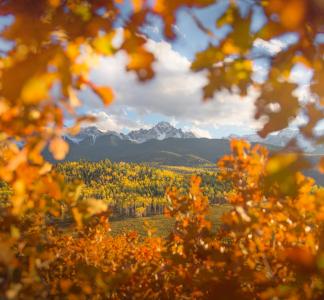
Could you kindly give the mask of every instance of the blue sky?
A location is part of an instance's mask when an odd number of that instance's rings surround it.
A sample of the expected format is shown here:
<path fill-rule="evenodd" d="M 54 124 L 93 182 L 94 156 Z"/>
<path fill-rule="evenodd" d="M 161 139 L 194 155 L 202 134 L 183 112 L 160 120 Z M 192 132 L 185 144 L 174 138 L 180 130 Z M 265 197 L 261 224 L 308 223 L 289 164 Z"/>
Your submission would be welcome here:
<path fill-rule="evenodd" d="M 249 96 L 242 100 L 239 96 L 224 91 L 215 96 L 214 100 L 207 103 L 202 102 L 201 90 L 206 81 L 203 74 L 194 74 L 190 72 L 190 63 L 193 59 L 196 52 L 202 50 L 210 43 L 218 44 L 218 40 L 207 36 L 198 28 L 187 10 L 182 9 L 178 13 L 175 28 L 179 38 L 171 43 L 163 40 L 161 32 L 161 23 L 155 18 L 151 18 L 151 24 L 142 30 L 148 36 L 148 47 L 155 55 L 158 61 L 155 65 L 156 75 L 152 81 L 144 84 L 137 82 L 134 75 L 123 71 L 128 59 L 120 53 L 116 58 L 102 59 L 99 65 L 94 67 L 91 78 L 98 83 L 112 86 L 116 91 L 117 98 L 114 104 L 105 109 L 95 95 L 88 91 L 83 92 L 80 96 L 84 101 L 84 106 L 79 109 L 79 113 L 87 113 L 98 117 L 97 126 L 104 130 L 127 131 L 144 127 L 149 127 L 160 121 L 167 121 L 178 127 L 193 131 L 196 135 L 208 137 L 221 137 L 234 134 L 239 135 L 252 133 L 261 125 L 253 119 L 254 109 L 253 102 L 256 96 L 255 91 L 250 91 Z M 211 29 L 216 37 L 222 38 L 230 31 L 230 27 L 216 28 L 215 21 L 225 11 L 229 1 L 223 0 L 207 9 L 196 9 L 192 11 L 205 26 Z M 270 44 L 260 42 L 259 49 L 274 53 L 283 48 L 285 44 L 294 42 L 295 37 L 291 35 Z M 251 28 L 253 32 L 263 26 L 265 19 L 261 11 L 255 11 Z M 260 60 L 255 63 L 256 77 L 261 80 L 266 75 L 267 61 Z M 305 85 L 312 75 L 297 67 L 295 71 L 295 78 Z M 123 15 L 126 19 L 132 7 L 127 2 L 123 7 Z M 1 18 L 0 31 L 5 25 L 10 23 L 11 18 Z M 11 46 L 0 40 L 0 50 L 6 50 Z M 247 1 L 241 1 L 243 15 L 247 10 Z M 116 26 L 121 26 L 122 22 Z"/>

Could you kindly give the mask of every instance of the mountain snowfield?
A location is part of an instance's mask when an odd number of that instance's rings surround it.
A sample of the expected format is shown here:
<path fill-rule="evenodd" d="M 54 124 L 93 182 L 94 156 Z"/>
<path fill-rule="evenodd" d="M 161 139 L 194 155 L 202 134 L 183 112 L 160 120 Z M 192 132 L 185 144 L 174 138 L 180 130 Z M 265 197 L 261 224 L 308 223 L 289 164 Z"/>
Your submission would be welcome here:
<path fill-rule="evenodd" d="M 147 141 L 151 139 L 163 140 L 167 138 L 196 138 L 196 136 L 191 132 L 183 132 L 182 129 L 177 129 L 167 122 L 160 122 L 150 129 L 142 129 L 134 131 L 132 131 L 127 135 L 129 139 L 130 140 L 135 142 L 142 143 Z"/>

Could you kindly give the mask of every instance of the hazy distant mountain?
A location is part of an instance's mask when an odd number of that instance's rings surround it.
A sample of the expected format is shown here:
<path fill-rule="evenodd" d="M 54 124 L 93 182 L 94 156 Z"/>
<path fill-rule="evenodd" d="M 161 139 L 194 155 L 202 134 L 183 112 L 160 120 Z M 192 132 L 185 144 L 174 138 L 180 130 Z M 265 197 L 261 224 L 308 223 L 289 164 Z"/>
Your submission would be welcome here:
<path fill-rule="evenodd" d="M 180 129 L 174 127 L 167 122 L 160 122 L 153 127 L 149 129 L 142 129 L 134 131 L 129 132 L 128 134 L 118 133 L 114 131 L 102 131 L 95 126 L 91 126 L 82 128 L 78 135 L 74 136 L 66 136 L 67 139 L 75 143 L 79 143 L 84 140 L 90 139 L 94 145 L 98 136 L 108 136 L 113 135 L 118 137 L 122 140 L 129 140 L 138 143 L 142 143 L 152 139 L 159 140 L 163 140 L 167 138 L 197 138 L 192 132 L 185 132 Z"/>
<path fill-rule="evenodd" d="M 298 144 L 305 152 L 313 154 L 319 154 L 324 155 L 324 145 L 314 145 L 300 137 L 298 130 L 294 129 L 286 128 L 278 133 L 274 133 L 270 134 L 265 138 L 261 138 L 259 135 L 255 134 L 248 135 L 241 137 L 251 142 L 255 143 L 259 143 L 281 147 L 285 147 L 292 139 L 296 138 Z"/>
<path fill-rule="evenodd" d="M 281 131 L 282 132 L 269 134 L 266 138 L 261 138 L 258 134 L 254 134 L 246 135 L 241 137 L 251 142 L 272 145 L 280 147 L 284 147 L 290 140 L 297 136 L 298 132 L 297 130 L 287 129 L 285 129 Z"/>

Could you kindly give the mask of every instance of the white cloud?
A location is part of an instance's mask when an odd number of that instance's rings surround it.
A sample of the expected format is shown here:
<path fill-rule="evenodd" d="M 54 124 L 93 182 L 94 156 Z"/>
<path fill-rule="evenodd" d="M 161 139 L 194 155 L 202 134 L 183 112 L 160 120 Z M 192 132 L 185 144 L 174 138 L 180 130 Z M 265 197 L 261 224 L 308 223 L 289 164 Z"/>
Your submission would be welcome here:
<path fill-rule="evenodd" d="M 120 132 L 122 129 L 120 122 L 117 121 L 115 116 L 109 116 L 106 112 L 102 111 L 95 113 L 97 112 L 92 113 L 93 116 L 96 117 L 96 124 L 99 129 L 104 131 L 108 131 L 107 130 Z"/>
<path fill-rule="evenodd" d="M 207 130 L 195 127 L 192 127 L 191 130 L 191 132 L 193 132 L 195 136 L 203 138 L 212 138 L 212 137 L 209 131 Z"/>
<path fill-rule="evenodd" d="M 262 49 L 269 53 L 270 55 L 274 55 L 278 53 L 287 46 L 287 43 L 284 42 L 278 39 L 272 39 L 269 41 L 264 40 L 260 38 L 257 38 L 254 43 L 254 46 L 259 49 Z"/>
<path fill-rule="evenodd" d="M 101 111 L 94 111 L 89 114 L 93 116 L 97 119 L 95 123 L 98 128 L 103 131 L 109 131 L 124 132 L 130 130 L 137 130 L 141 128 L 146 128 L 150 127 L 149 125 L 142 122 L 138 120 L 135 121 L 128 118 L 124 116 L 109 114 L 107 112 Z M 83 125 L 87 126 L 87 123 Z"/>
<path fill-rule="evenodd" d="M 207 83 L 203 73 L 191 73 L 190 68 L 190 60 L 173 50 L 168 43 L 149 40 L 147 44 L 148 49 L 153 52 L 157 59 L 154 67 L 156 74 L 154 79 L 144 84 L 137 81 L 134 73 L 128 73 L 124 70 L 128 60 L 125 54 L 119 52 L 116 57 L 101 59 L 100 65 L 93 70 L 92 79 L 99 84 L 109 85 L 115 90 L 117 98 L 114 104 L 107 108 L 102 107 L 99 100 L 89 92 L 82 93 L 88 111 L 101 110 L 107 114 L 109 118 L 102 118 L 99 125 L 106 128 L 124 128 L 128 126 L 132 129 L 136 127 L 135 125 L 145 123 L 127 120 L 127 111 L 141 119 L 152 114 L 158 114 L 180 123 L 191 124 L 197 131 L 207 137 L 211 133 L 204 128 L 214 128 L 228 125 L 249 128 L 256 128 L 260 126 L 253 118 L 256 93 L 251 89 L 248 97 L 242 98 L 225 90 L 217 94 L 213 101 L 202 102 L 202 87 Z"/>

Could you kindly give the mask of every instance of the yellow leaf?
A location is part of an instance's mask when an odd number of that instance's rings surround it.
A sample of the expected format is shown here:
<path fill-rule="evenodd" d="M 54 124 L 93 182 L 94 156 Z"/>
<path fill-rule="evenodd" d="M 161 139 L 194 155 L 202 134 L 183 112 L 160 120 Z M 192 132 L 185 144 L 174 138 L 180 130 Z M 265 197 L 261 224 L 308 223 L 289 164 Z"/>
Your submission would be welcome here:
<path fill-rule="evenodd" d="M 14 195 L 11 199 L 11 200 L 13 207 L 12 213 L 15 215 L 19 215 L 24 208 L 23 209 L 23 204 L 25 197 L 26 188 L 26 184 L 24 180 L 20 179 L 13 184 L 13 187 Z"/>
<path fill-rule="evenodd" d="M 61 138 L 60 137 L 56 137 L 50 142 L 49 149 L 50 151 L 53 155 L 56 160 L 60 160 L 64 159 L 67 153 L 68 153 L 69 147 L 67 143 Z"/>
<path fill-rule="evenodd" d="M 74 74 L 79 75 L 83 75 L 83 76 L 88 73 L 89 69 L 89 65 L 87 63 L 83 62 L 81 63 L 77 63 L 72 65 L 71 70 Z"/>
<path fill-rule="evenodd" d="M 106 34 L 108 35 L 100 36 L 94 39 L 93 44 L 94 49 L 98 51 L 101 54 L 107 55 L 111 55 L 113 53 L 112 40 L 114 36 L 113 34 Z"/>
<path fill-rule="evenodd" d="M 16 239 L 18 239 L 20 236 L 20 231 L 15 225 L 11 225 L 10 229 L 11 233 L 11 236 Z"/>
<path fill-rule="evenodd" d="M 223 51 L 226 55 L 230 55 L 239 53 L 239 48 L 235 46 L 233 42 L 230 40 L 228 40 L 224 43 L 222 51 L 223 49 Z"/>
<path fill-rule="evenodd" d="M 48 98 L 49 94 L 50 88 L 54 82 L 55 78 L 55 74 L 44 74 L 42 75 L 33 77 L 27 81 L 25 85 L 23 87 L 21 93 L 21 98 L 24 103 L 29 104 L 36 104 L 45 99 Z"/>
<path fill-rule="evenodd" d="M 81 104 L 81 102 L 77 96 L 74 90 L 72 89 L 74 88 L 69 87 L 68 90 L 69 98 L 70 102 L 73 107 L 79 107 Z"/>
<path fill-rule="evenodd" d="M 26 189 L 26 185 L 24 181 L 20 179 L 18 180 L 14 183 L 13 187 L 15 194 L 22 195 L 24 194 Z"/>

